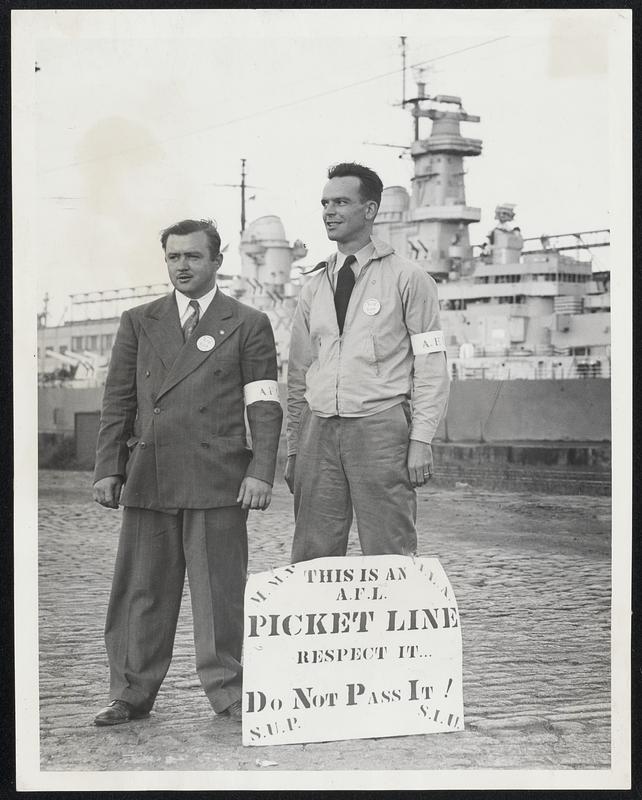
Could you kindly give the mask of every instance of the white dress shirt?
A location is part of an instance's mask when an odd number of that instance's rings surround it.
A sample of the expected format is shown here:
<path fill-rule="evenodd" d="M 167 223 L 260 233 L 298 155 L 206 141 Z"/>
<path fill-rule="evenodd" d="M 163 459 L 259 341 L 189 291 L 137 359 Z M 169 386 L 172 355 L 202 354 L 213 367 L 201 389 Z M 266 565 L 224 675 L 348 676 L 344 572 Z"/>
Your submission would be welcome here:
<path fill-rule="evenodd" d="M 191 310 L 189 305 L 192 299 L 175 289 L 175 295 L 181 327 L 182 327 L 189 316 Z M 200 309 L 200 314 L 199 319 L 201 319 L 209 306 L 215 295 L 217 290 L 216 284 L 213 289 L 201 297 L 197 299 Z"/>
<path fill-rule="evenodd" d="M 358 277 L 362 269 L 370 260 L 374 254 L 375 248 L 371 240 L 366 245 L 354 254 L 356 261 L 352 263 L 351 267 L 355 275 L 355 279 Z M 336 286 L 336 278 L 345 261 L 349 254 L 345 254 L 338 251 L 332 277 L 333 285 Z"/>

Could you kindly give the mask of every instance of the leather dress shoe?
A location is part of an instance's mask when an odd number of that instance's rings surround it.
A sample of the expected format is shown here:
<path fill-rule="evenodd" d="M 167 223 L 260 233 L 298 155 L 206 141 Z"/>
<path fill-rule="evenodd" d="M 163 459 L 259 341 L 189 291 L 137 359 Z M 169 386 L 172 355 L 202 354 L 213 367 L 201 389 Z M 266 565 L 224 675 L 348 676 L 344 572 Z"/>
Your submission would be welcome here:
<path fill-rule="evenodd" d="M 242 705 L 240 700 L 236 700 L 229 706 L 225 709 L 223 713 L 228 716 L 232 720 L 238 722 L 242 722 Z"/>
<path fill-rule="evenodd" d="M 104 708 L 98 713 L 94 719 L 94 724 L 98 726 L 111 726 L 126 723 L 132 720 L 148 716 L 149 712 L 137 710 L 129 703 L 125 701 L 117 699 L 110 702 L 108 706 Z"/>

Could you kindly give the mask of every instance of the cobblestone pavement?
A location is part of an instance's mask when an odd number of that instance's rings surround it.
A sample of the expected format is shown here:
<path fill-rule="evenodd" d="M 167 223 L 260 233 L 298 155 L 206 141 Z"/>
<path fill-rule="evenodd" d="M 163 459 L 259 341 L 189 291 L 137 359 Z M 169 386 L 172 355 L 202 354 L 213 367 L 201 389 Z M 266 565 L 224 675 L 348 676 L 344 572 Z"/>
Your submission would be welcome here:
<path fill-rule="evenodd" d="M 90 473 L 44 471 L 40 473 L 40 665 L 41 769 L 51 770 L 258 770 L 257 758 L 275 762 L 278 770 L 574 769 L 602 769 L 610 767 L 610 498 L 481 491 L 464 486 L 431 486 L 419 492 L 419 555 L 440 558 L 459 602 L 463 634 L 465 731 L 455 733 L 255 748 L 242 747 L 240 725 L 213 715 L 195 673 L 189 597 L 185 595 L 172 663 L 150 718 L 110 729 L 93 727 L 93 715 L 107 702 L 108 670 L 102 636 L 121 513 L 105 510 L 90 501 Z M 270 511 L 249 515 L 251 573 L 288 564 L 292 527 L 292 500 L 283 484 L 278 484 Z M 350 554 L 360 553 L 353 535 Z"/>

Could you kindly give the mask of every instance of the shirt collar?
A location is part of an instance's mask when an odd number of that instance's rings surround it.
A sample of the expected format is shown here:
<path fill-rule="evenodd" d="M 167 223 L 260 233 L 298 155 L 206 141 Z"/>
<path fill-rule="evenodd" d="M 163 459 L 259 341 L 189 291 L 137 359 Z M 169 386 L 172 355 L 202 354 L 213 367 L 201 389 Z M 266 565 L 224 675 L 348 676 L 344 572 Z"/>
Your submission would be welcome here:
<path fill-rule="evenodd" d="M 366 245 L 354 254 L 358 267 L 357 273 L 364 267 L 373 256 L 375 251 L 375 247 L 371 239 Z M 348 256 L 338 251 L 337 252 L 334 270 L 336 274 L 341 267 Z"/>
<path fill-rule="evenodd" d="M 175 296 L 179 314 L 179 318 L 183 318 L 189 306 L 189 304 L 193 298 L 190 298 L 178 290 L 175 290 Z M 214 288 L 201 297 L 197 299 L 200 309 L 201 318 L 206 311 L 214 297 L 218 288 L 215 284 Z"/>

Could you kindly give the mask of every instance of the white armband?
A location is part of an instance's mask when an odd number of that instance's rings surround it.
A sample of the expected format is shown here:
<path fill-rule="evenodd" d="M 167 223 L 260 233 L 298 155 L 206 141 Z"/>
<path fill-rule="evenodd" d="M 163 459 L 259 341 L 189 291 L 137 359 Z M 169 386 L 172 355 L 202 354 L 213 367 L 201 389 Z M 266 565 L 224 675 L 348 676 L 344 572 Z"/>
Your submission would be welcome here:
<path fill-rule="evenodd" d="M 248 383 L 244 387 L 244 395 L 245 407 L 253 403 L 260 401 L 273 401 L 280 402 L 280 400 L 277 381 L 269 380 L 261 380 Z"/>
<path fill-rule="evenodd" d="M 416 334 L 411 336 L 411 343 L 414 356 L 437 352 L 446 350 L 444 339 L 443 331 L 438 330 Z"/>

